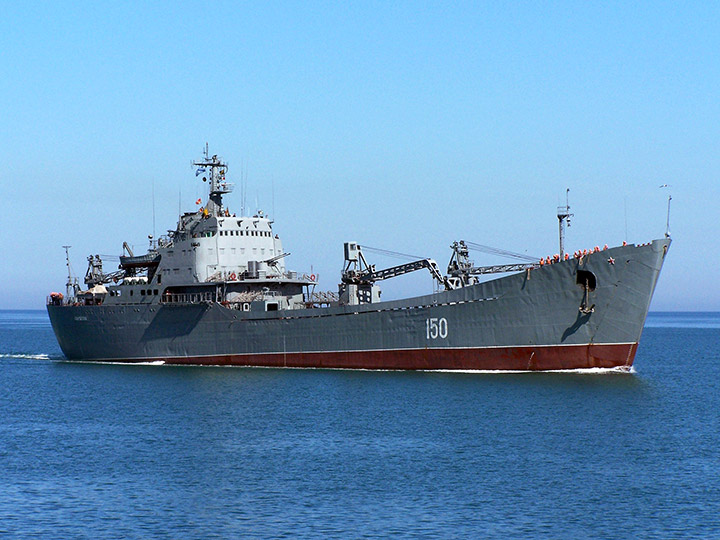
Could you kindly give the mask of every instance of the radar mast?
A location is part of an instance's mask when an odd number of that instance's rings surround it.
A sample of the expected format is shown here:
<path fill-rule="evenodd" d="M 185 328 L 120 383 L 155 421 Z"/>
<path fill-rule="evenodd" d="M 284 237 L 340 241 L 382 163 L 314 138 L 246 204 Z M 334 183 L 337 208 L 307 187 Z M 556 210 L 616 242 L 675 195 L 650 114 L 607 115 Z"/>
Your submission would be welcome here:
<path fill-rule="evenodd" d="M 206 142 L 203 160 L 193 162 L 193 166 L 199 167 L 196 171 L 196 176 L 203 174 L 203 181 L 209 181 L 209 198 L 205 207 L 208 215 L 215 216 L 221 216 L 223 211 L 222 198 L 224 194 L 229 193 L 233 190 L 234 185 L 226 181 L 227 164 L 220 159 L 217 155 L 210 156 L 207 143 Z"/>

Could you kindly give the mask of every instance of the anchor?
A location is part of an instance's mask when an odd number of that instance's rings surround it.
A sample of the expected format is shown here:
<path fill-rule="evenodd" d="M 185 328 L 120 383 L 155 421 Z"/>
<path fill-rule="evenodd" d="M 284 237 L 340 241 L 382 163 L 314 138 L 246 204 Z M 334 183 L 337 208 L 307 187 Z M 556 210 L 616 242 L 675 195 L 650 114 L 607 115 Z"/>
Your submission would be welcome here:
<path fill-rule="evenodd" d="M 590 314 L 594 312 L 595 303 L 588 307 L 589 299 L 590 287 L 588 278 L 586 278 L 584 282 L 584 293 L 583 298 L 579 307 L 579 311 L 584 314 Z"/>

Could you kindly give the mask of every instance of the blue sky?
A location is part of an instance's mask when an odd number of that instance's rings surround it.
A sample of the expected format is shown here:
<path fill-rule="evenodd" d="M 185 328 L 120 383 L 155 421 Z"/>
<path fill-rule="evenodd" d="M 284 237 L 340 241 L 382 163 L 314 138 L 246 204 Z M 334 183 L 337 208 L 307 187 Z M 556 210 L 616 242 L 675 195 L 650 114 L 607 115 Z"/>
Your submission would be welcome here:
<path fill-rule="evenodd" d="M 42 308 L 47 292 L 64 289 L 64 244 L 70 244 L 74 269 L 82 278 L 88 253 L 119 254 L 124 240 L 142 250 L 152 229 L 153 189 L 157 235 L 175 226 L 179 202 L 185 211 L 204 193 L 190 166 L 206 144 L 230 163 L 229 176 L 239 183 L 242 168 L 247 173 L 248 202 L 274 215 L 293 269 L 320 273 L 322 289 L 335 290 L 342 263 L 343 240 L 435 258 L 444 267 L 452 240 L 463 239 L 539 256 L 557 252 L 557 208 L 568 186 L 574 219 L 566 240 L 570 250 L 598 245 L 648 241 L 664 234 L 668 193 L 673 194 L 671 225 L 674 241 L 651 308 L 657 310 L 720 310 L 720 293 L 712 280 L 719 270 L 717 209 L 720 202 L 720 100 L 720 7 L 714 3 L 442 2 L 72 3 L 68 5 L 27 2 L 4 5 L 1 48 L 0 193 L 6 206 L 1 214 L 0 308 Z M 388 297 L 430 291 L 429 276 L 412 275 L 383 285 Z M 240 191 L 226 199 L 232 209 L 240 210 Z M 496 262 L 478 253 L 477 264 Z M 380 267 L 398 261 L 375 258 Z"/>

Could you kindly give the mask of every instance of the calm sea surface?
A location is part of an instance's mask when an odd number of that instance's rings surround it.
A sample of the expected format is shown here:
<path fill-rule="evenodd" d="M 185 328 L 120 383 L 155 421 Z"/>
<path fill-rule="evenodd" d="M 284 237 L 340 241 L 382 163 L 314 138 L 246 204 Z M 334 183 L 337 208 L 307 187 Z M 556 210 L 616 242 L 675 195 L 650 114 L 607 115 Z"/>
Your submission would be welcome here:
<path fill-rule="evenodd" d="M 295 538 L 299 537 L 364 538 L 389 537 L 434 538 L 720 538 L 720 313 L 654 313 L 649 316 L 632 373 L 564 373 L 471 374 L 105 365 L 64 362 L 44 311 L 0 311 L 0 538 Z"/>

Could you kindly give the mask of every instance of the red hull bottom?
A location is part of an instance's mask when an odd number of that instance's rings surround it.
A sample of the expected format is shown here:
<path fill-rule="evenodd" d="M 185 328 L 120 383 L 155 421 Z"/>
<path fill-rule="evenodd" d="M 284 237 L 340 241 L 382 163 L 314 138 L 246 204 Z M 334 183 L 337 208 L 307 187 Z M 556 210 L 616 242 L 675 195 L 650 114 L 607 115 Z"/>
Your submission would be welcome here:
<path fill-rule="evenodd" d="M 637 343 L 601 344 L 533 347 L 506 347 L 451 349 L 425 349 L 331 352 L 306 352 L 174 357 L 161 357 L 141 359 L 114 359 L 109 361 L 133 363 L 162 361 L 167 364 L 190 365 L 222 365 L 272 367 L 389 370 L 446 370 L 531 371 L 631 367 L 637 350 Z"/>

